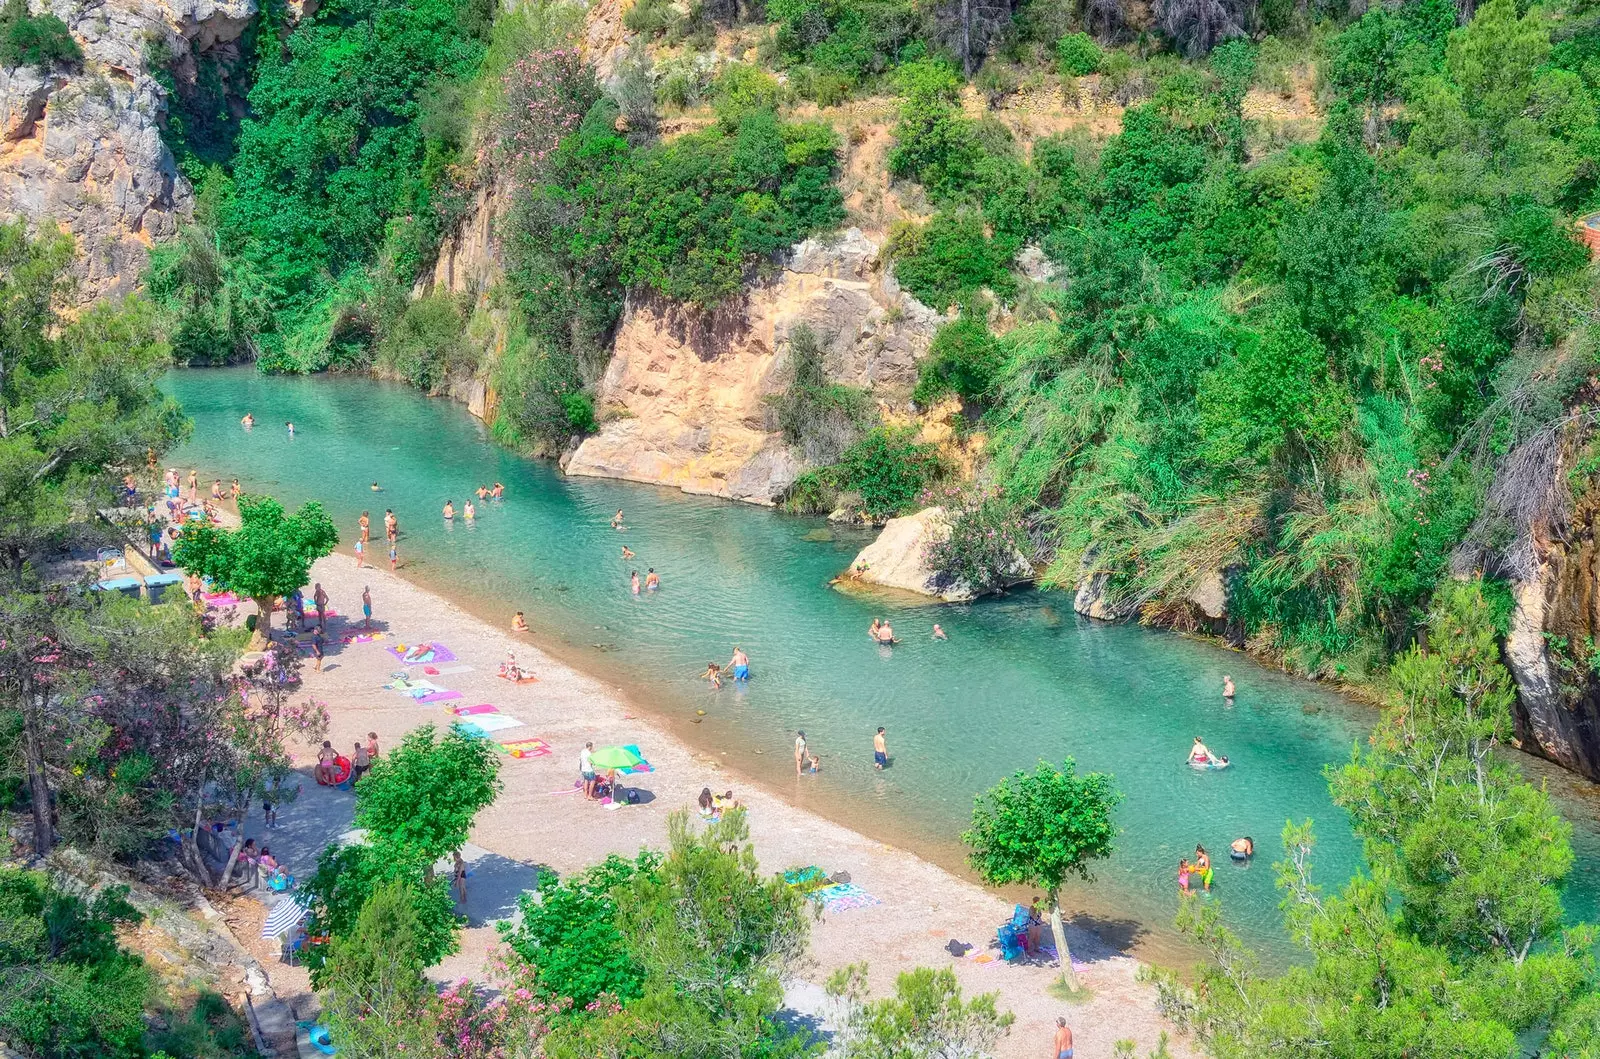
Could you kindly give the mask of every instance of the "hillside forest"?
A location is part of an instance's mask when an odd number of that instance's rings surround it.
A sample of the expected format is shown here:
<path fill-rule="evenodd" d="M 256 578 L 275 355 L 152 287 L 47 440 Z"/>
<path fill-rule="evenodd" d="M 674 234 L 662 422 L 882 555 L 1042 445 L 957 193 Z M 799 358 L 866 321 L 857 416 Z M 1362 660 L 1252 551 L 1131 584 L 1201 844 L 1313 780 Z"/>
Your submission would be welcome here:
<path fill-rule="evenodd" d="M 494 431 L 505 442 L 552 455 L 595 424 L 594 394 L 627 296 L 649 294 L 717 313 L 772 270 L 786 246 L 860 221 L 841 193 L 841 169 L 864 136 L 863 107 L 886 116 L 890 189 L 906 207 L 890 224 L 884 256 L 903 288 L 947 315 L 910 398 L 922 412 L 958 397 L 957 429 L 983 453 L 972 481 L 902 427 L 883 424 L 872 396 L 826 379 L 813 333 L 791 335 L 794 383 L 774 400 L 774 421 L 799 448 L 820 432 L 837 441 L 789 493 L 791 509 L 829 511 L 843 502 L 876 519 L 918 508 L 934 490 L 957 512 L 941 566 L 983 587 L 999 581 L 1014 546 L 1039 559 L 1052 586 L 1096 585 L 1107 611 L 1183 625 L 1189 586 L 1212 572 L 1226 578 L 1232 636 L 1298 672 L 1361 682 L 1415 638 L 1434 586 L 1451 572 L 1481 571 L 1500 627 L 1511 609 L 1507 580 L 1528 571 L 1532 529 L 1567 483 L 1548 480 L 1555 450 L 1588 467 L 1594 278 L 1574 224 L 1600 202 L 1600 20 L 1584 5 L 1415 1 L 1366 9 L 1280 0 L 1163 0 L 1145 12 L 1115 1 L 1024 0 L 1014 7 L 879 0 L 638 1 L 623 14 L 631 44 L 602 76 L 579 49 L 584 11 L 555 2 L 500 12 L 482 0 L 334 0 L 293 24 L 270 8 L 232 85 L 249 87 L 242 120 L 213 121 L 217 100 L 194 92 L 175 101 L 167 135 L 198 196 L 195 223 L 152 256 L 146 285 L 183 362 L 253 359 L 267 371 L 375 370 L 434 391 L 461 372 L 487 374 L 500 396 Z M 505 188 L 504 280 L 483 300 L 412 291 L 477 196 Z M 1003 108 L 1017 98 L 1044 99 L 1060 131 L 1017 135 Z M 1260 117 L 1251 100 L 1295 98 L 1316 116 L 1296 123 Z M 1072 121 L 1111 108 L 1114 127 Z"/>

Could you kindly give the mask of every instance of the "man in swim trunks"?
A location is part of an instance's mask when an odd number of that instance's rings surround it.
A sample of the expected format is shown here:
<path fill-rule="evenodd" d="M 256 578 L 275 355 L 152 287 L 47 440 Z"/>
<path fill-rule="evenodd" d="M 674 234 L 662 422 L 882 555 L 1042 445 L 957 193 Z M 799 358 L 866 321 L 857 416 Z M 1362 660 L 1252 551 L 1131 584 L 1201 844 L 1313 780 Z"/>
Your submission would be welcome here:
<path fill-rule="evenodd" d="M 362 596 L 362 607 L 364 618 L 364 624 L 365 628 L 370 630 L 371 626 L 372 612 L 372 604 L 369 586 L 364 586 Z"/>
<path fill-rule="evenodd" d="M 1235 698 L 1236 690 L 1235 685 L 1230 675 L 1224 675 L 1223 680 L 1223 694 L 1225 703 L 1231 705 Z"/>
<path fill-rule="evenodd" d="M 447 499 L 442 509 L 442 515 L 447 521 L 455 519 L 455 511 L 452 500 Z"/>
<path fill-rule="evenodd" d="M 733 679 L 737 682 L 747 681 L 749 677 L 749 658 L 736 644 L 728 666 L 731 671 Z"/>
<path fill-rule="evenodd" d="M 795 760 L 797 776 L 803 774 L 806 761 L 808 757 L 805 733 L 801 730 L 797 732 L 795 743 Z"/>
<path fill-rule="evenodd" d="M 1073 1035 L 1064 1017 L 1058 1017 L 1056 1021 L 1056 1029 L 1054 1041 L 1054 1052 L 1057 1059 L 1073 1059 Z"/>
<path fill-rule="evenodd" d="M 892 645 L 898 642 L 895 638 L 891 624 L 886 620 L 879 625 L 877 632 L 877 638 L 880 645 Z"/>
<path fill-rule="evenodd" d="M 1210 750 L 1202 743 L 1201 737 L 1196 736 L 1187 761 L 1191 764 L 1209 764 L 1211 759 Z"/>
<path fill-rule="evenodd" d="M 318 613 L 318 620 L 319 628 L 325 631 L 329 597 L 319 582 L 314 585 L 313 597 Z"/>
<path fill-rule="evenodd" d="M 653 568 L 649 568 L 647 574 L 644 587 L 648 591 L 655 591 L 659 589 L 660 585 L 660 578 Z"/>
<path fill-rule="evenodd" d="M 879 726 L 874 738 L 874 768 L 880 771 L 887 766 L 888 762 L 886 743 L 885 728 Z"/>

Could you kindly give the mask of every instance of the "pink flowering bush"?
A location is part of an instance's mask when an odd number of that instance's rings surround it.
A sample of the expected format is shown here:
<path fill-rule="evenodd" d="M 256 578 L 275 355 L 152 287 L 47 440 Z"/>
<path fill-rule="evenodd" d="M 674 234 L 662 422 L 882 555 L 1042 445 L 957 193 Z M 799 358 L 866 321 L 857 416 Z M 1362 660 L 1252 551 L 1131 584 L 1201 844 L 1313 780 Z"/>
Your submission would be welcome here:
<path fill-rule="evenodd" d="M 600 94 L 593 71 L 582 60 L 576 49 L 563 48 L 531 53 L 513 65 L 503 79 L 505 106 L 500 122 L 497 149 L 502 163 L 512 166 L 520 184 L 537 181 L 547 159 L 565 136 L 574 131 Z"/>
<path fill-rule="evenodd" d="M 1028 576 L 1029 571 L 1026 559 L 1034 550 L 1025 524 L 1016 508 L 996 491 L 961 491 L 946 488 L 941 496 L 925 491 L 922 497 L 924 504 L 941 503 L 946 507 L 950 532 L 946 538 L 930 540 L 924 547 L 924 559 L 935 572 L 935 581 L 942 589 L 962 582 L 978 594 L 1002 590 L 1008 585 Z"/>
<path fill-rule="evenodd" d="M 442 988 L 422 1016 L 428 1023 L 441 1054 L 463 1059 L 515 1059 L 536 1054 L 538 1043 L 548 1030 L 548 1019 L 559 1011 L 559 1007 L 537 1000 L 529 989 L 508 982 L 501 991 L 493 991 L 462 978 Z"/>

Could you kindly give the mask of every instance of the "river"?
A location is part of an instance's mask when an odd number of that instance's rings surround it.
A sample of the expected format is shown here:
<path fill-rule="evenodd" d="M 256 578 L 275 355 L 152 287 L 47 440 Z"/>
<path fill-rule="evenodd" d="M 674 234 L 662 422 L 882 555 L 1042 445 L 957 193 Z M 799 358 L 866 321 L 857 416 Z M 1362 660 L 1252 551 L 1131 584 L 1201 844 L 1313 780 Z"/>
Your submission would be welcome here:
<path fill-rule="evenodd" d="M 1362 856 L 1344 814 L 1329 799 L 1323 768 L 1345 761 L 1373 718 L 1370 709 L 1216 646 L 1130 625 L 1104 625 L 1078 618 L 1064 595 L 1024 591 L 970 605 L 926 605 L 910 599 L 835 590 L 830 584 L 871 533 L 651 486 L 562 476 L 551 464 L 521 459 L 491 441 L 484 426 L 453 403 L 425 398 L 407 387 L 354 377 L 278 378 L 234 368 L 173 372 L 168 384 L 196 427 L 168 465 L 229 477 L 288 503 L 319 499 L 335 517 L 347 547 L 363 509 L 379 530 L 385 507 L 400 518 L 402 572 L 499 622 L 524 609 L 539 641 L 590 672 L 616 682 L 693 744 L 716 752 L 766 785 L 861 831 L 956 865 L 974 794 L 1015 769 L 1071 755 L 1082 769 L 1110 772 L 1123 794 L 1116 851 L 1091 884 L 1071 884 L 1063 904 L 1085 910 L 1116 943 L 1171 935 L 1178 859 L 1203 842 L 1219 861 L 1214 895 L 1234 928 L 1274 964 L 1289 956 L 1270 866 L 1286 819 L 1317 822 L 1316 876 L 1333 887 L 1358 868 Z M 1576 822 L 1580 862 L 1566 896 L 1569 914 L 1594 918 L 1600 906 L 1600 831 L 1587 785 L 1545 768 Z M 726 661 L 736 643 L 752 657 L 750 684 L 713 691 L 697 677 L 708 661 Z M 460 510 L 474 488 L 500 481 L 506 499 L 482 504 L 475 524 L 438 516 L 446 498 Z M 1197 772 L 1183 763 L 1195 735 L 1234 764 L 1223 772 Z M 791 748 L 800 728 L 824 766 L 817 776 L 794 777 Z M 1228 863 L 1226 846 L 1239 835 L 1251 835 L 1263 853 L 1247 868 Z M 864 635 L 873 616 L 890 618 L 903 645 L 880 649 Z M 880 773 L 872 767 L 872 734 L 885 726 L 893 765 Z M 633 596 L 628 573 L 661 575 L 661 592 Z M 1239 684 L 1236 705 L 1227 706 L 1219 693 L 1225 672 Z M 949 632 L 946 643 L 930 639 L 935 620 Z M 625 512 L 625 532 L 608 525 L 618 508 Z"/>

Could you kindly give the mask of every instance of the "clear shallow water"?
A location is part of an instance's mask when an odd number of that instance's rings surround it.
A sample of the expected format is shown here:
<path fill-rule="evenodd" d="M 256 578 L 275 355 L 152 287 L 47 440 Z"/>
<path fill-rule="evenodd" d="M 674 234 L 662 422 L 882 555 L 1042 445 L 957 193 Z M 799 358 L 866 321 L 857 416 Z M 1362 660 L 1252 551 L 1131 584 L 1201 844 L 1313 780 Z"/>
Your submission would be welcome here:
<path fill-rule="evenodd" d="M 1218 861 L 1215 891 L 1236 930 L 1271 957 L 1287 956 L 1270 866 L 1285 819 L 1312 818 L 1318 823 L 1317 876 L 1333 887 L 1359 867 L 1360 852 L 1342 811 L 1330 804 L 1322 768 L 1346 760 L 1373 715 L 1322 688 L 1261 668 L 1238 654 L 1143 628 L 1089 624 L 1060 595 L 1025 592 L 968 606 L 932 606 L 829 588 L 870 534 L 656 487 L 561 476 L 551 464 L 522 460 L 489 441 L 483 426 L 456 405 L 365 378 L 272 378 L 243 368 L 175 372 L 168 384 L 195 422 L 194 436 L 168 464 L 241 480 L 246 490 L 271 492 L 290 504 L 318 498 L 336 518 L 348 550 L 361 510 L 371 510 L 375 530 L 387 506 L 400 518 L 402 569 L 503 621 L 522 608 L 543 642 L 558 641 L 593 670 L 630 686 L 696 743 L 730 751 L 729 761 L 855 828 L 952 858 L 976 792 L 1015 769 L 1071 755 L 1082 769 L 1111 772 L 1127 799 L 1117 812 L 1118 851 L 1092 886 L 1070 888 L 1066 902 L 1089 910 L 1113 942 L 1164 936 L 1176 909 L 1176 861 L 1203 842 Z M 1567 901 L 1571 914 L 1596 915 L 1600 837 L 1592 802 L 1573 804 L 1580 860 Z M 708 660 L 726 661 L 736 643 L 751 655 L 753 681 L 713 693 L 697 676 Z M 507 499 L 482 504 L 475 526 L 438 516 L 446 497 L 460 508 L 473 488 L 499 480 Z M 1183 763 L 1195 734 L 1235 764 L 1225 772 L 1196 772 Z M 824 763 L 819 776 L 793 777 L 791 746 L 799 727 Z M 1246 870 L 1228 863 L 1226 845 L 1241 833 L 1253 836 L 1263 854 Z M 873 616 L 889 617 L 904 643 L 890 652 L 864 636 Z M 627 574 L 653 567 L 663 578 L 660 594 L 632 596 Z M 871 767 L 872 733 L 886 726 L 894 766 L 880 774 Z M 1225 708 L 1219 692 L 1225 671 L 1239 683 L 1237 705 Z M 626 511 L 626 533 L 608 527 L 618 507 Z M 929 639 L 935 620 L 950 634 L 948 643 Z M 253 432 L 238 425 L 246 410 L 257 417 Z M 637 554 L 631 563 L 619 558 L 624 542 Z"/>

